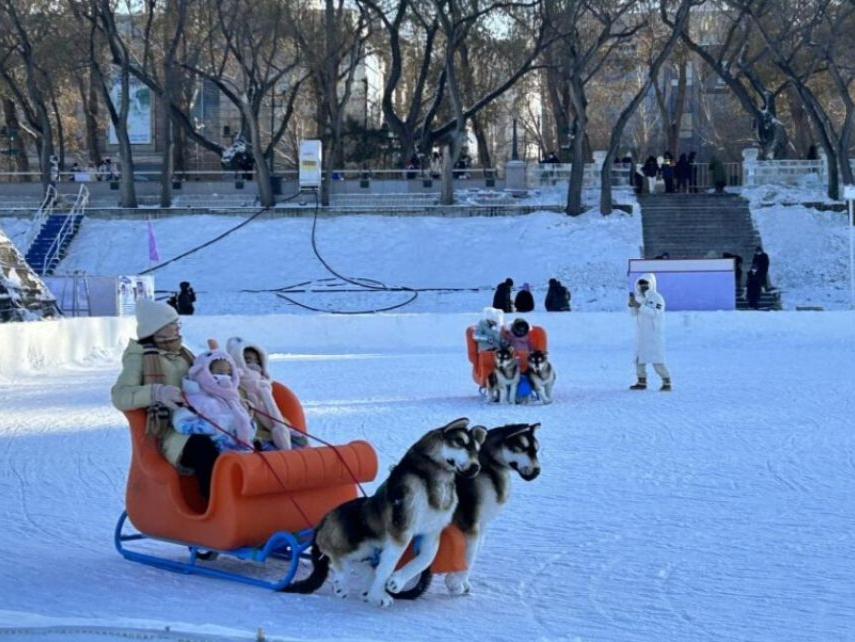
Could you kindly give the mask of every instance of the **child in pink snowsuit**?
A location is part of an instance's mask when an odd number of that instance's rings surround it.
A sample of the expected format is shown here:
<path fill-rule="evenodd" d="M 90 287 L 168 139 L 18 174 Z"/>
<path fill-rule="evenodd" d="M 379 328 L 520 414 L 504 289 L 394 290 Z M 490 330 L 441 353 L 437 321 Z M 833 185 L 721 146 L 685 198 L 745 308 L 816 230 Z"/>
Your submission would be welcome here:
<path fill-rule="evenodd" d="M 182 383 L 182 389 L 189 405 L 175 410 L 172 418 L 174 429 L 185 434 L 208 434 L 219 451 L 234 450 L 251 451 L 256 429 L 239 393 L 240 371 L 228 353 L 220 350 L 209 350 L 197 356 Z"/>
<path fill-rule="evenodd" d="M 259 425 L 256 439 L 264 450 L 271 449 L 286 450 L 308 446 L 306 437 L 302 432 L 290 426 L 279 410 L 272 393 L 272 379 L 269 372 L 267 352 L 258 344 L 247 341 L 240 337 L 231 337 L 227 342 L 227 350 L 241 371 L 240 389 L 254 411 L 254 415 Z"/>

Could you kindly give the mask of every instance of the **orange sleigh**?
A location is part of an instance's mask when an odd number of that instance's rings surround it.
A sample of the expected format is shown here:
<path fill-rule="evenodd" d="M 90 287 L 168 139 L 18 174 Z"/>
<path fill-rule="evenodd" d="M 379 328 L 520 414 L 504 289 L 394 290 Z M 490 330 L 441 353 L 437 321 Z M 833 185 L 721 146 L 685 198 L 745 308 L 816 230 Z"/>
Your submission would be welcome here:
<path fill-rule="evenodd" d="M 180 474 L 161 454 L 155 440 L 145 434 L 146 414 L 143 409 L 125 412 L 131 429 L 132 455 L 126 490 L 126 509 L 119 518 L 114 537 L 116 548 L 126 559 L 169 570 L 211 576 L 278 590 L 290 583 L 296 573 L 301 555 L 311 546 L 314 527 L 326 513 L 358 495 L 357 482 L 370 482 L 377 474 L 377 456 L 372 446 L 364 441 L 353 441 L 345 445 L 254 453 L 225 452 L 218 457 L 212 476 L 210 500 L 207 504 L 202 497 L 195 477 Z M 275 559 L 286 563 L 285 575 L 274 581 L 222 569 L 207 563 L 219 554 L 260 562 Z M 439 553 L 428 571 L 447 572 L 465 569 L 465 541 L 458 529 L 445 529 Z M 287 387 L 274 382 L 274 397 L 284 417 L 297 429 L 306 433 L 305 417 L 299 400 Z M 189 549 L 189 560 L 184 562 L 151 554 L 150 547 L 142 551 L 129 548 L 128 543 L 151 539 L 178 544 Z M 427 588 L 430 576 L 419 579 L 422 585 L 413 598 Z M 124 533 L 128 518 L 138 532 Z M 413 555 L 410 551 L 402 560 L 402 564 Z"/>
<path fill-rule="evenodd" d="M 488 379 L 495 367 L 493 351 L 478 351 L 477 342 L 474 337 L 475 326 L 468 326 L 465 333 L 467 346 L 468 358 L 472 366 L 472 378 L 481 389 L 486 389 L 488 385 Z M 530 336 L 532 345 L 535 350 L 547 351 L 547 333 L 541 326 L 530 326 Z M 524 373 L 528 368 L 528 352 L 520 351 L 516 353 L 520 358 L 520 368 Z"/>

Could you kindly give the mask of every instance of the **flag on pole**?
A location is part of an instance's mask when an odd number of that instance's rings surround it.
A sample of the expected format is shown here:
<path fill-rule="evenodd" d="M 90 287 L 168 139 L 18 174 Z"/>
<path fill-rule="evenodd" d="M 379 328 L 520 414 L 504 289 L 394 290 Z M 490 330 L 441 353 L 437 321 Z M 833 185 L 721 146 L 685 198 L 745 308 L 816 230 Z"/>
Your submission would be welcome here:
<path fill-rule="evenodd" d="M 148 219 L 148 244 L 149 260 L 152 265 L 160 262 L 152 220 L 150 216 Z"/>

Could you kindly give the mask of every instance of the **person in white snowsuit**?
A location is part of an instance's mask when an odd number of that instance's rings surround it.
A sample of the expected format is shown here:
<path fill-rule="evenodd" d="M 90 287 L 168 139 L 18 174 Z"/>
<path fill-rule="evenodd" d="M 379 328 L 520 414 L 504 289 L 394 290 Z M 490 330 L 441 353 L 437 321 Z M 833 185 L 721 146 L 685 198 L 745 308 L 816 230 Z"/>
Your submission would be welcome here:
<path fill-rule="evenodd" d="M 670 374 L 664 362 L 664 340 L 663 331 L 665 304 L 663 297 L 656 291 L 656 276 L 649 273 L 641 275 L 636 281 L 634 293 L 630 294 L 628 306 L 636 321 L 636 336 L 635 359 L 637 382 L 630 387 L 631 390 L 643 390 L 647 389 L 646 364 L 651 362 L 656 372 L 662 379 L 661 391 L 671 391 L 671 379 Z"/>

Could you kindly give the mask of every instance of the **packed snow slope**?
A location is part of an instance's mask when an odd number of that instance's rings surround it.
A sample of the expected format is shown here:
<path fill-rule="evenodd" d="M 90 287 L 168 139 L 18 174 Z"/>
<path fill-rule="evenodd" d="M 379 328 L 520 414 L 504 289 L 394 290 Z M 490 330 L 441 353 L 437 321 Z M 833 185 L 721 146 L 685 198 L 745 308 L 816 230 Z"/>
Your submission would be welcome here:
<path fill-rule="evenodd" d="M 519 288 L 525 281 L 531 284 L 540 310 L 549 278 L 558 278 L 571 289 L 574 311 L 620 311 L 624 306 L 627 259 L 639 257 L 642 240 L 640 216 L 618 212 L 603 218 L 593 206 L 586 214 L 573 218 L 547 212 L 518 216 L 486 217 L 376 216 L 372 215 L 320 217 L 315 232 L 315 247 L 332 270 L 345 277 L 371 279 L 387 285 L 423 289 L 416 300 L 401 309 L 406 312 L 456 312 L 477 310 L 490 302 L 494 286 L 510 275 Z M 405 304 L 411 294 L 360 288 L 335 278 L 314 253 L 312 243 L 313 206 L 304 207 L 299 218 L 259 218 L 219 242 L 154 272 L 159 291 L 177 291 L 179 281 L 191 281 L 198 295 L 197 314 L 249 314 L 306 311 L 297 304 L 325 310 L 363 311 Z M 838 310 L 849 307 L 847 215 L 819 211 L 797 204 L 825 200 L 817 189 L 768 186 L 744 190 L 771 262 L 771 277 L 781 290 L 786 310 L 806 305 Z M 94 275 L 136 274 L 149 267 L 148 223 L 143 220 L 111 220 L 87 218 L 57 273 L 81 270 Z M 196 247 L 244 221 L 246 217 L 207 215 L 160 217 L 152 222 L 161 262 Z M 559 188 L 548 188 L 524 201 L 529 204 L 560 204 L 566 195 Z M 13 240 L 23 241 L 28 225 L 27 220 L 2 218 L 0 224 Z M 284 300 L 272 292 L 247 292 L 295 286 L 304 291 L 287 294 L 294 302 Z M 595 204 L 598 194 L 586 190 L 586 203 Z"/>
<path fill-rule="evenodd" d="M 45 359 L 27 359 L 16 376 L 0 384 L 0 549 L 0 638 L 14 640 L 74 640 L 122 638 L 252 640 L 260 626 L 270 640 L 428 641 L 439 640 L 566 640 L 576 642 L 820 642 L 855 640 L 855 457 L 852 313 L 667 313 L 668 359 L 675 385 L 674 393 L 630 392 L 633 321 L 625 312 L 531 316 L 547 329 L 558 379 L 553 406 L 497 406 L 481 402 L 470 376 L 462 332 L 475 314 L 432 315 L 188 317 L 183 328 L 189 345 L 198 350 L 209 335 L 223 340 L 236 332 L 270 347 L 275 377 L 291 386 L 305 405 L 310 431 L 336 442 L 367 438 L 379 452 L 380 472 L 369 493 L 422 432 L 463 415 L 489 426 L 521 421 L 541 421 L 541 476 L 528 484 L 514 478 L 510 504 L 492 525 L 472 575 L 473 593 L 464 597 L 449 596 L 440 577 L 422 598 L 380 610 L 354 598 L 335 599 L 328 583 L 315 596 L 286 595 L 217 580 L 174 574 L 125 561 L 112 549 L 113 527 L 122 507 L 130 445 L 123 417 L 109 405 L 109 390 L 119 370 L 116 347 L 96 351 L 88 358 L 44 369 Z M 178 547 L 156 545 L 163 555 L 178 554 Z M 66 330 L 57 321 L 56 341 Z"/>

